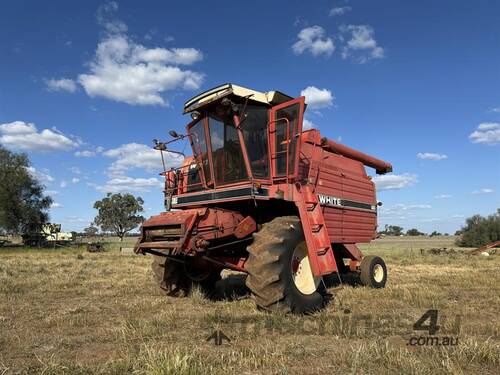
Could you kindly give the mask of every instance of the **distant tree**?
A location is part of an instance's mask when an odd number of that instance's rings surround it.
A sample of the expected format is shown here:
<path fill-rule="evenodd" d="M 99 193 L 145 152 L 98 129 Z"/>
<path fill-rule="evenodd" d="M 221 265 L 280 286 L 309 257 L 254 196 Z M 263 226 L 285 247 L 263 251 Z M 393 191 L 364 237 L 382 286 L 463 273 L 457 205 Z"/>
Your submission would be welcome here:
<path fill-rule="evenodd" d="M 438 236 L 442 236 L 442 235 L 441 233 L 434 230 L 430 235 L 430 237 Z M 446 233 L 445 235 L 447 235 Z"/>
<path fill-rule="evenodd" d="M 456 236 L 460 236 L 462 234 L 462 230 L 457 230 L 454 235 Z"/>
<path fill-rule="evenodd" d="M 108 231 L 113 233 L 121 239 L 119 240 L 123 242 L 123 238 L 127 232 L 131 231 L 144 221 L 144 217 L 138 214 L 144 211 L 142 206 L 144 202 L 142 198 L 134 196 L 130 194 L 114 194 L 108 193 L 106 197 L 99 201 L 95 201 L 94 208 L 98 210 L 98 215 L 94 218 L 94 223 L 101 228 L 102 231 Z"/>
<path fill-rule="evenodd" d="M 98 229 L 93 223 L 88 227 L 84 228 L 83 233 L 86 236 L 94 236 L 98 233 Z"/>
<path fill-rule="evenodd" d="M 421 236 L 426 234 L 422 232 L 415 228 L 411 228 L 413 229 L 409 229 L 406 233 L 407 236 Z"/>
<path fill-rule="evenodd" d="M 460 237 L 456 240 L 457 245 L 467 247 L 477 247 L 500 240 L 500 209 L 497 209 L 497 213 L 484 217 L 480 215 L 475 215 L 466 219 L 466 223 L 465 227 L 462 227 Z"/>
<path fill-rule="evenodd" d="M 0 146 L 0 229 L 6 233 L 11 234 L 23 234 L 37 232 L 41 229 L 42 225 L 48 221 L 48 210 L 52 202 L 51 198 L 44 195 L 44 188 L 33 176 L 29 171 L 30 163 L 26 154 L 20 154 L 14 153 Z"/>
<path fill-rule="evenodd" d="M 393 225 L 387 225 L 386 223 L 384 231 L 383 231 L 379 233 L 384 234 L 390 236 L 401 236 L 403 233 L 403 228 L 399 226 Z"/>

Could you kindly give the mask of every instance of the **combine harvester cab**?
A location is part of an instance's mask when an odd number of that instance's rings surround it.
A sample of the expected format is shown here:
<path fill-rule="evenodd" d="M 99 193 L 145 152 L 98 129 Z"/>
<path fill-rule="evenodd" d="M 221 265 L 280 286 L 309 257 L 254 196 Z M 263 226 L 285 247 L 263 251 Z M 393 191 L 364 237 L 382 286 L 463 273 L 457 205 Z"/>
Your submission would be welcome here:
<path fill-rule="evenodd" d="M 266 310 L 299 313 L 308 313 L 322 308 L 328 300 L 323 278 L 333 275 L 355 274 L 363 285 L 377 288 L 384 287 L 387 279 L 386 266 L 380 257 L 363 255 L 355 243 L 366 243 L 375 238 L 377 227 L 377 203 L 374 184 L 366 173 L 365 166 L 374 168 L 379 175 L 393 171 L 390 164 L 323 137 L 314 129 L 303 131 L 302 125 L 305 106 L 304 97 L 293 98 L 276 91 L 263 93 L 226 83 L 186 101 L 184 113 L 191 113 L 192 121 L 186 126 L 186 134 L 180 135 L 172 131 L 173 140 L 163 143 L 156 141 L 156 148 L 162 152 L 174 152 L 166 147 L 170 142 L 187 138 L 191 144 L 194 156 L 185 157 L 182 167 L 162 172 L 165 177 L 165 212 L 144 222 L 135 252 L 154 255 L 153 269 L 160 286 L 171 296 L 185 296 L 193 285 L 199 285 L 207 294 L 211 294 L 223 268 L 247 273 L 246 283 L 259 307 Z"/>

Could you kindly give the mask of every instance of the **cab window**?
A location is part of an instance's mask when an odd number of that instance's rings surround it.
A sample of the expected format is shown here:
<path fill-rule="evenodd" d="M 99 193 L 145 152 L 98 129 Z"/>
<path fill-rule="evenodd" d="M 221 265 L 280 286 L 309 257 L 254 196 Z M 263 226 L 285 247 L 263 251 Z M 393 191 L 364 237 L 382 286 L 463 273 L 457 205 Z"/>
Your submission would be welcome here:
<path fill-rule="evenodd" d="M 210 115 L 209 120 L 209 124 L 212 153 L 212 158 L 215 180 L 217 184 L 226 184 L 236 182 L 247 179 L 247 175 L 237 130 L 230 120 L 222 121 Z"/>

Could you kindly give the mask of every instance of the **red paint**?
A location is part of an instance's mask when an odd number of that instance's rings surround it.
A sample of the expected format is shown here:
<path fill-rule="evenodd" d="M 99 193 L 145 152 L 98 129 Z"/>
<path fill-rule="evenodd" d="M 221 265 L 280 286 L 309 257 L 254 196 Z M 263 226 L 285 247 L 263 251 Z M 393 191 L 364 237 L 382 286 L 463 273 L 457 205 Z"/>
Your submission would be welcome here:
<path fill-rule="evenodd" d="M 351 259 L 350 268 L 355 269 L 363 255 L 354 244 L 368 242 L 375 238 L 377 226 L 376 197 L 375 186 L 365 170 L 365 165 L 376 169 L 377 173 L 385 173 L 392 170 L 391 164 L 323 137 L 316 129 L 302 132 L 302 124 L 305 107 L 304 96 L 268 109 L 268 160 L 270 173 L 268 178 L 253 178 L 249 156 L 250 152 L 245 144 L 243 133 L 245 122 L 241 114 L 233 114 L 232 118 L 238 133 L 244 163 L 240 167 L 246 169 L 248 180 L 217 186 L 212 167 L 207 174 L 200 168 L 199 182 L 192 184 L 187 172 L 193 171 L 193 163 L 200 162 L 193 157 L 186 157 L 181 168 L 162 174 L 166 177 L 165 196 L 173 196 L 172 207 L 178 211 L 165 212 L 146 221 L 142 228 L 142 236 L 136 248 L 137 252 L 146 252 L 150 249 L 158 249 L 169 255 L 190 256 L 202 258 L 221 267 L 244 271 L 244 264 L 248 255 L 244 247 L 250 242 L 252 233 L 259 230 L 264 218 L 271 219 L 277 216 L 296 214 L 301 218 L 311 266 L 315 275 L 322 275 L 337 271 L 336 259 Z M 207 119 L 201 106 L 199 120 L 205 131 L 203 138 L 206 143 L 208 163 L 212 166 L 212 152 Z M 186 127 L 191 143 L 196 144 L 191 129 L 199 121 L 193 121 Z M 279 171 L 278 158 L 285 158 L 286 166 L 285 171 Z M 276 138 L 281 129 L 291 136 L 282 140 Z M 296 118 L 290 117 L 291 111 L 281 111 L 288 107 L 296 109 Z M 165 229 L 165 238 L 161 238 L 161 228 Z M 152 239 L 150 233 L 160 234 Z M 319 195 L 328 201 L 320 202 Z M 209 250 L 214 247 L 214 254 Z"/>

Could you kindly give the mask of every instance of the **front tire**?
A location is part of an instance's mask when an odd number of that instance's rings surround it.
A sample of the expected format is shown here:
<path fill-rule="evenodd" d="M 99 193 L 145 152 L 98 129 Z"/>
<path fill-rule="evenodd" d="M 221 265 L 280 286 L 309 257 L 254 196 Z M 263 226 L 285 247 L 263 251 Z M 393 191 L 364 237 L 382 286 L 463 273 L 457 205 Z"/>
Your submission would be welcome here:
<path fill-rule="evenodd" d="M 221 279 L 220 272 L 216 272 L 191 268 L 187 268 L 186 264 L 161 256 L 153 255 L 153 262 L 151 266 L 154 276 L 160 287 L 164 291 L 166 295 L 174 297 L 187 297 L 195 285 L 199 285 L 203 293 L 208 297 L 212 297 L 215 290 L 215 283 Z"/>
<path fill-rule="evenodd" d="M 253 234 L 254 240 L 248 247 L 249 257 L 245 266 L 248 272 L 246 284 L 251 291 L 258 307 L 268 311 L 287 313 L 305 314 L 314 312 L 324 307 L 328 301 L 328 295 L 320 278 L 313 275 L 310 267 L 304 235 L 299 217 L 294 216 L 278 217 L 263 225 L 261 230 Z"/>

